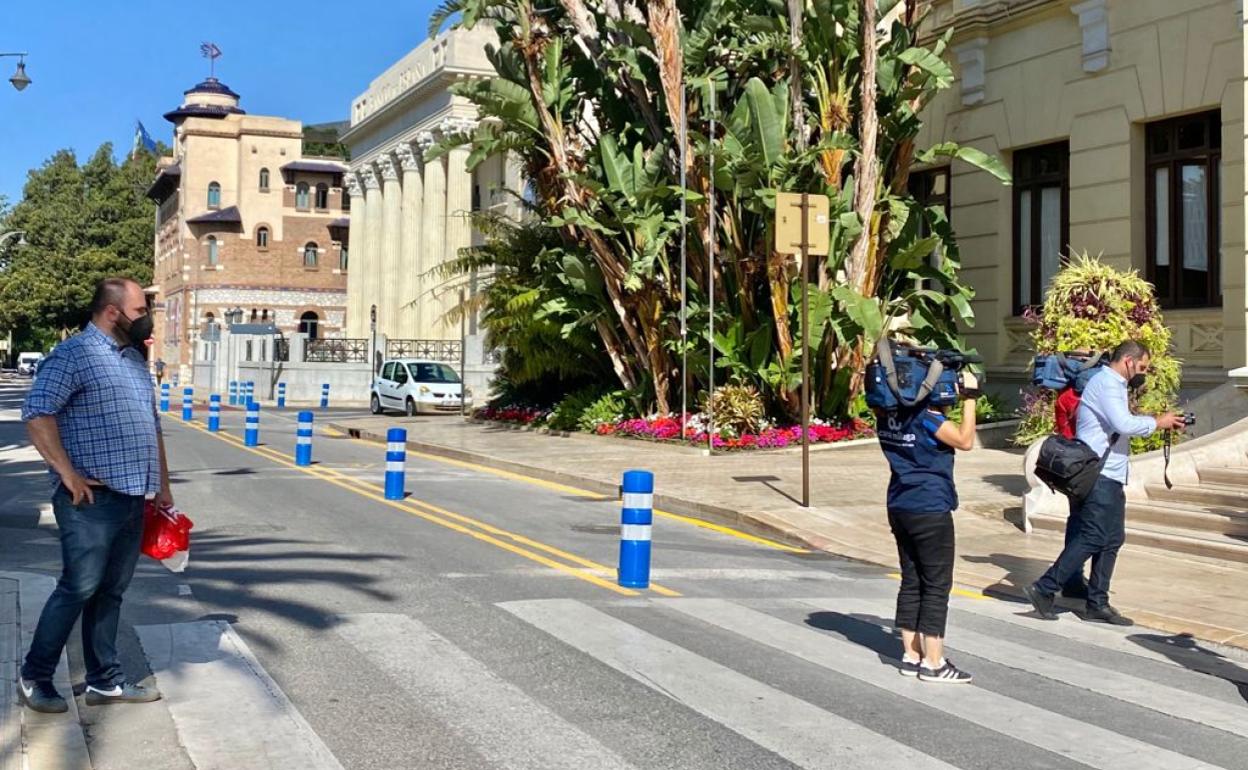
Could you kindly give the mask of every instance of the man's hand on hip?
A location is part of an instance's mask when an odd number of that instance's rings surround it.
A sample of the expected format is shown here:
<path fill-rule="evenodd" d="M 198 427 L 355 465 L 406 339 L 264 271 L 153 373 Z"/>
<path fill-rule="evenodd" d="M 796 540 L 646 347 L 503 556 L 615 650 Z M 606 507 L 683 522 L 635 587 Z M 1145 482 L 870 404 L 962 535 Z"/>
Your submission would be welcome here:
<path fill-rule="evenodd" d="M 61 476 L 61 481 L 71 495 L 71 501 L 74 506 L 79 506 L 84 499 L 88 504 L 94 505 L 94 498 L 93 487 L 100 486 L 99 481 L 89 480 L 76 472 L 72 471 Z"/>

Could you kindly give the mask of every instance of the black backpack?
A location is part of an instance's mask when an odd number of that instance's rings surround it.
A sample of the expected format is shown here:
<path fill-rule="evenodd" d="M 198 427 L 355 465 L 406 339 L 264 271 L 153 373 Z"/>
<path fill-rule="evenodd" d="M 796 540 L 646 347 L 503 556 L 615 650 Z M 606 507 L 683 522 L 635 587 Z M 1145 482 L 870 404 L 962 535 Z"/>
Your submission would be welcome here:
<path fill-rule="evenodd" d="M 1106 451 L 1100 457 L 1085 443 L 1077 439 L 1069 439 L 1059 435 L 1050 435 L 1042 444 L 1035 469 L 1035 475 L 1054 491 L 1062 494 L 1077 502 L 1086 498 L 1091 492 L 1113 446 L 1120 436 L 1116 432 L 1110 438 Z"/>

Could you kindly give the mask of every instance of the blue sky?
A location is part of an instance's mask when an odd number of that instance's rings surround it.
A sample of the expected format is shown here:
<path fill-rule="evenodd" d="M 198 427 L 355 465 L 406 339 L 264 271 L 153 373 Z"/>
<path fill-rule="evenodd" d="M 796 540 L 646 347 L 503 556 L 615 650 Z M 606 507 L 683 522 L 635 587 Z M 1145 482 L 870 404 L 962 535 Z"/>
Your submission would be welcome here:
<path fill-rule="evenodd" d="M 242 107 L 250 113 L 279 115 L 313 123 L 348 119 L 351 100 L 366 88 L 369 81 L 426 37 L 427 20 L 434 0 L 249 0 L 176 1 L 162 0 L 3 0 L 0 28 L 0 51 L 28 51 L 27 72 L 34 82 L 20 94 L 8 84 L 17 59 L 0 58 L 0 193 L 14 203 L 20 198 L 27 170 L 40 165 L 59 148 L 70 147 L 83 159 L 105 141 L 112 141 L 119 156 L 129 150 L 137 117 L 154 137 L 169 143 L 172 126 L 160 116 L 181 102 L 182 92 L 208 75 L 208 62 L 198 52 L 202 41 L 214 41 L 225 54 L 217 63 L 217 76 L 242 96 Z"/>

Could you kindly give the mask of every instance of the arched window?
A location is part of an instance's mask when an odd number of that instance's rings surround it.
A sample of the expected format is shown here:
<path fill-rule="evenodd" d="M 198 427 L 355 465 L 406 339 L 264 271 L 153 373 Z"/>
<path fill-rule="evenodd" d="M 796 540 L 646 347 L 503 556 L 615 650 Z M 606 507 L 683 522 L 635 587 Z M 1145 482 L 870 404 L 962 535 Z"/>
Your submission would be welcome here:
<path fill-rule="evenodd" d="M 347 188 L 343 188 L 341 195 L 342 195 L 342 201 L 341 205 L 342 211 L 347 212 L 351 211 L 351 197 Z"/>
<path fill-rule="evenodd" d="M 328 209 L 328 201 L 329 189 L 327 185 L 323 183 L 318 183 L 316 186 L 315 207 L 318 209 Z"/>
<path fill-rule="evenodd" d="M 269 309 L 263 309 L 261 313 L 261 322 L 266 324 L 269 319 Z"/>
<path fill-rule="evenodd" d="M 219 242 L 215 236 L 209 235 L 206 241 L 208 264 L 214 266 L 219 263 Z"/>
<path fill-rule="evenodd" d="M 269 247 L 269 238 L 270 232 L 268 227 L 262 226 L 257 229 L 256 236 L 256 246 L 262 249 Z"/>
<path fill-rule="evenodd" d="M 312 311 L 307 311 L 301 315 L 297 332 L 307 334 L 309 339 L 316 339 L 318 335 L 319 318 L 316 312 Z"/>
<path fill-rule="evenodd" d="M 262 168 L 259 173 L 259 189 L 262 191 L 268 191 L 270 183 L 270 173 L 268 168 Z"/>
<path fill-rule="evenodd" d="M 296 188 L 296 208 L 301 209 L 305 209 L 309 208 L 309 185 L 305 182 L 299 182 Z"/>
<path fill-rule="evenodd" d="M 207 196 L 207 206 L 210 208 L 218 208 L 220 205 L 220 198 L 221 188 L 219 183 L 213 181 L 208 185 Z"/>
<path fill-rule="evenodd" d="M 346 244 L 343 244 L 340 249 L 339 269 L 344 272 L 348 270 L 348 248 Z"/>
<path fill-rule="evenodd" d="M 318 260 L 318 245 L 314 242 L 308 242 L 304 248 L 304 267 L 316 267 Z"/>
<path fill-rule="evenodd" d="M 250 315 L 250 322 L 255 323 L 258 319 L 258 310 L 252 307 Z"/>

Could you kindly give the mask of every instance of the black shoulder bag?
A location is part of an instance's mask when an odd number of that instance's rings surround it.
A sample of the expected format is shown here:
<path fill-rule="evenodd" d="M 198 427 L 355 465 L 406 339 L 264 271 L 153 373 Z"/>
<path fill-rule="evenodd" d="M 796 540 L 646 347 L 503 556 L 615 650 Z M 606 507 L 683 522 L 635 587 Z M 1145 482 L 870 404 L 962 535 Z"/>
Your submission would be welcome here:
<path fill-rule="evenodd" d="M 1090 494 L 1110 453 L 1120 436 L 1116 432 L 1110 436 L 1107 449 L 1100 457 L 1085 443 L 1077 439 L 1068 439 L 1057 434 L 1047 437 L 1041 447 L 1035 470 L 1036 476 L 1054 491 L 1063 494 L 1075 501 L 1081 501 Z"/>

